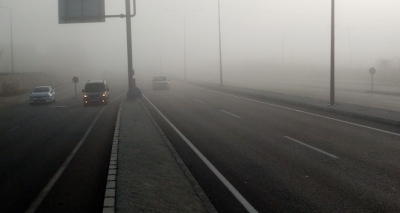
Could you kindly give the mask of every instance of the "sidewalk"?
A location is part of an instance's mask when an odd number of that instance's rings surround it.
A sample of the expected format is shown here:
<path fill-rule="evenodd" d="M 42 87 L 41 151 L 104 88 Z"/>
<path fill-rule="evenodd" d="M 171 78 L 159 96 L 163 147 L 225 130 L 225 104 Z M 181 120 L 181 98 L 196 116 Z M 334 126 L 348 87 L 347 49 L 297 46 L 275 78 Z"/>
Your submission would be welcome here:
<path fill-rule="evenodd" d="M 214 208 L 170 143 L 149 113 L 142 104 L 140 100 L 125 100 L 121 105 L 118 115 L 113 144 L 103 210 L 103 213 L 120 212 L 217 212 Z"/>

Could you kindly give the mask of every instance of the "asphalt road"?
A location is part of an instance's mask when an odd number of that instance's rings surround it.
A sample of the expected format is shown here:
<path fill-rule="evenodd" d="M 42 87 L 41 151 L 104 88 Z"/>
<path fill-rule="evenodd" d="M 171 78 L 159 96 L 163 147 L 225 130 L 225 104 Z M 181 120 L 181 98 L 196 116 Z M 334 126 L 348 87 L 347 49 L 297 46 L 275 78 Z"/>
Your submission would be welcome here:
<path fill-rule="evenodd" d="M 400 164 L 400 130 L 396 127 L 310 109 L 270 102 L 266 100 L 257 100 L 213 92 L 172 80 L 170 90 L 152 90 L 150 84 L 141 88 L 144 94 L 206 158 L 253 208 L 260 212 L 398 212 L 400 208 Z M 11 107 L 1 107 L 0 115 L 0 212 L 25 212 L 37 203 L 37 212 L 101 212 L 113 133 L 117 111 L 127 86 L 116 82 L 110 89 L 112 102 L 106 106 L 83 107 L 80 99 L 73 99 L 73 86 L 57 88 L 57 103 L 50 105 L 29 106 L 28 101 Z M 246 212 L 243 201 L 236 197 L 185 142 L 182 138 L 145 99 L 146 105 L 205 192 L 219 212 Z M 55 179 L 46 196 L 40 196 L 44 188 Z M 80 143 L 68 166 L 62 165 Z M 61 174 L 54 179 L 60 168 L 65 168 Z"/>
<path fill-rule="evenodd" d="M 28 100 L 13 106 L 2 107 L 0 113 L 0 212 L 26 212 L 33 203 L 37 204 L 36 212 L 101 212 L 102 210 L 112 140 L 118 107 L 123 99 L 127 85 L 118 83 L 110 85 L 110 98 L 111 102 L 107 105 L 84 107 L 78 91 L 78 98 L 74 100 L 74 89 L 73 85 L 56 88 L 57 96 L 57 102 L 50 105 L 41 105 L 29 106 Z M 82 144 L 58 178 L 54 179 L 56 172 L 63 168 L 63 164 L 80 142 Z M 47 196 L 39 196 L 52 179 L 56 183 L 50 187 Z"/>
<path fill-rule="evenodd" d="M 150 86 L 142 89 L 146 96 L 169 120 L 212 164 L 258 212 L 400 212 L 400 130 L 396 127 L 373 122 L 300 107 L 243 97 L 231 96 L 206 90 L 172 80 L 170 89 L 153 91 Z M 151 105 L 146 99 L 144 102 L 191 171 L 219 212 L 244 212 L 244 208 L 179 135 Z"/>

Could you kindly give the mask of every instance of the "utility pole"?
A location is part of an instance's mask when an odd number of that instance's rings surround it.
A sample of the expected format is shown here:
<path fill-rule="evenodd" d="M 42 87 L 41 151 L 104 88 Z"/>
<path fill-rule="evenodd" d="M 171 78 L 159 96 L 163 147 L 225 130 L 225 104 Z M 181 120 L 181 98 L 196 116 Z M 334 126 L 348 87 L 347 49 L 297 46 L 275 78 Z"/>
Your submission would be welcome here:
<path fill-rule="evenodd" d="M 169 12 L 178 14 L 183 15 L 183 20 L 184 18 L 183 22 L 184 36 L 184 46 L 183 50 L 184 54 L 184 80 L 188 79 L 186 77 L 186 15 L 189 14 L 198 12 L 203 10 L 204 9 L 199 9 L 201 10 L 198 10 L 190 12 L 185 13 L 177 12 L 169 10 L 165 10 Z"/>
<path fill-rule="evenodd" d="M 184 18 L 184 79 L 186 82 L 187 77 L 186 76 L 186 14 L 183 14 Z"/>
<path fill-rule="evenodd" d="M 2 7 L 1 5 L 0 8 L 8 9 L 10 12 L 10 38 L 11 54 L 11 68 L 13 74 L 14 72 L 14 62 L 13 45 L 13 35 L 12 18 L 12 9 L 7 7 Z"/>
<path fill-rule="evenodd" d="M 330 68 L 330 101 L 329 105 L 332 106 L 336 105 L 335 104 L 335 75 L 334 71 L 335 59 L 335 37 L 334 27 L 335 29 L 334 20 L 334 0 L 331 0 L 331 49 Z"/>
<path fill-rule="evenodd" d="M 220 1 L 218 0 L 218 20 L 219 36 L 219 53 L 220 75 L 220 86 L 223 86 L 223 82 L 222 67 L 222 60 L 221 39 L 221 34 L 220 17 Z"/>
<path fill-rule="evenodd" d="M 128 66 L 128 86 L 129 88 L 127 96 L 128 99 L 132 99 L 135 98 L 135 87 L 136 89 L 135 79 L 133 79 L 133 75 L 134 75 L 133 71 L 132 52 L 132 45 L 131 26 L 131 16 L 128 14 L 132 14 L 130 12 L 130 0 L 126 0 L 126 18 L 127 38 L 127 46 Z"/>
<path fill-rule="evenodd" d="M 118 18 L 116 17 L 122 18 L 126 18 L 127 41 L 127 47 L 128 67 L 128 89 L 127 98 L 129 99 L 133 99 L 136 97 L 135 92 L 136 85 L 135 80 L 133 77 L 134 73 L 133 67 L 132 56 L 132 43 L 131 22 L 131 18 L 135 16 L 136 14 L 136 0 L 133 0 L 133 14 L 131 14 L 130 5 L 130 1 L 132 0 L 125 0 L 126 12 L 125 16 L 124 14 L 116 15 L 106 15 L 105 18 Z"/>

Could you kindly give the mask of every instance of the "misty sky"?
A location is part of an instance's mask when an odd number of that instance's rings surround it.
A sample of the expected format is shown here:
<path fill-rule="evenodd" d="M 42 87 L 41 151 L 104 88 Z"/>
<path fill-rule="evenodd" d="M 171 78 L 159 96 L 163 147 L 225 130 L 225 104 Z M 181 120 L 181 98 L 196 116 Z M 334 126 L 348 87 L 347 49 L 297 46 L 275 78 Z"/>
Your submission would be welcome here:
<path fill-rule="evenodd" d="M 241 72 L 258 74 L 262 72 L 273 74 L 298 67 L 298 71 L 315 69 L 324 78 L 329 76 L 330 44 L 330 0 L 220 0 L 221 16 L 222 56 L 224 73 L 239 77 L 236 73 Z M 16 72 L 47 71 L 60 71 L 101 73 L 106 72 L 125 75 L 127 71 L 125 19 L 116 18 L 106 19 L 106 23 L 72 24 L 58 24 L 58 0 L 0 0 L 0 6 L 12 8 L 14 55 Z M 219 75 L 218 7 L 217 0 L 137 0 L 137 15 L 132 21 L 134 70 L 138 73 L 152 73 L 183 77 L 184 41 L 186 45 L 186 68 L 188 78 L 198 78 L 217 82 Z M 377 61 L 384 59 L 398 62 L 392 68 L 400 71 L 400 26 L 400 0 L 336 0 L 336 62 L 337 72 L 352 72 L 352 70 L 367 70 L 372 66 L 378 66 Z M 9 10 L 0 8 L 0 50 L 4 50 L 0 58 L 0 72 L 10 71 L 10 37 Z M 106 0 L 106 14 L 124 14 L 124 0 Z M 186 40 L 184 40 L 184 29 L 186 34 Z"/>

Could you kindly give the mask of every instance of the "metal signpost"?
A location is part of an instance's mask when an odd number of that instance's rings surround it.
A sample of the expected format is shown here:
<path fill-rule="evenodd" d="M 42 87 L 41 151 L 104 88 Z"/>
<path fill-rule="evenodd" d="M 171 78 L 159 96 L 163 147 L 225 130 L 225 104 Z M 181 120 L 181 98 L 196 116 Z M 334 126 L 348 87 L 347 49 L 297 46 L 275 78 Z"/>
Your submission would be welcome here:
<path fill-rule="evenodd" d="M 105 15 L 105 7 L 104 0 L 58 0 L 59 10 L 59 24 L 76 23 L 103 22 L 105 22 L 105 18 L 126 18 L 127 38 L 127 45 L 128 67 L 128 81 L 129 87 L 127 95 L 128 98 L 131 99 L 135 98 L 135 92 L 136 86 L 135 81 L 133 78 L 132 48 L 131 27 L 131 18 L 136 15 L 136 0 L 133 0 L 133 8 L 134 12 L 131 15 L 130 2 L 132 0 L 125 0 L 126 14 L 114 15 Z"/>
<path fill-rule="evenodd" d="M 75 98 L 77 98 L 76 88 L 76 84 L 79 82 L 79 78 L 75 76 L 75 77 L 72 78 L 72 80 L 75 85 Z"/>
<path fill-rule="evenodd" d="M 376 72 L 376 69 L 373 67 L 372 66 L 369 70 L 370 73 L 372 77 L 371 87 L 371 91 L 373 91 L 373 76 Z"/>

